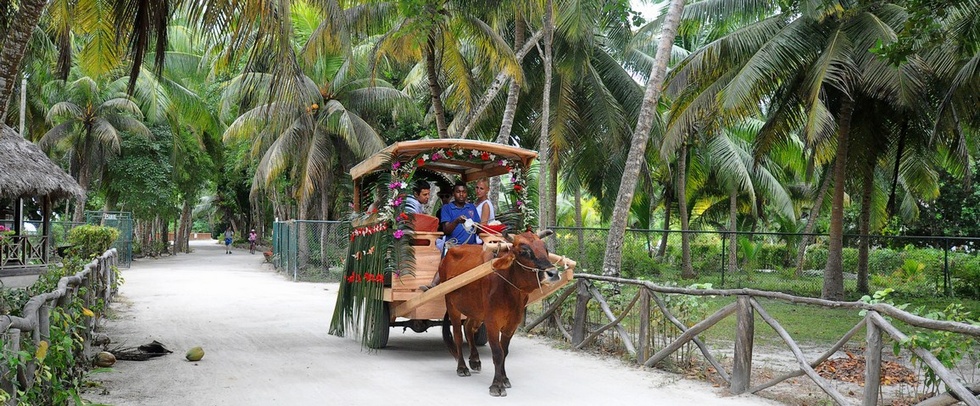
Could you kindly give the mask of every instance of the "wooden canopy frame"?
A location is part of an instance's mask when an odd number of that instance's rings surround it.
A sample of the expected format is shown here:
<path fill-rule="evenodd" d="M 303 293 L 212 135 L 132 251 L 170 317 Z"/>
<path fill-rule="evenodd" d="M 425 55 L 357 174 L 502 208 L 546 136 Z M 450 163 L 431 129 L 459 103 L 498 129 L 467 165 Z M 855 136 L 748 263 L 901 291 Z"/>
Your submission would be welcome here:
<path fill-rule="evenodd" d="M 391 170 L 391 162 L 408 162 L 421 154 L 442 149 L 454 149 L 473 150 L 490 153 L 500 158 L 518 162 L 525 168 L 538 156 L 537 152 L 517 147 L 491 142 L 462 139 L 425 139 L 412 141 L 397 142 L 381 150 L 353 167 L 350 172 L 354 185 L 354 209 L 361 210 L 360 199 L 361 184 L 364 177 L 375 172 Z M 423 169 L 460 176 L 465 183 L 485 177 L 499 176 L 508 172 L 508 167 L 499 165 L 494 159 L 483 163 L 449 157 L 443 157 L 436 161 L 427 161 Z"/>

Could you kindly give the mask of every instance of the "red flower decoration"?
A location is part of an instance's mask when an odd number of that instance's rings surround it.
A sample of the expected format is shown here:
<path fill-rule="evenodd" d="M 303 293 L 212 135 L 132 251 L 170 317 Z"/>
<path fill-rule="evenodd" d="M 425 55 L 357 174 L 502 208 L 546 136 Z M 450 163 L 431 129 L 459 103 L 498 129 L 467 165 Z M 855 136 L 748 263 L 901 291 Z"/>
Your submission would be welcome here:
<path fill-rule="evenodd" d="M 454 152 L 451 150 L 447 150 L 445 153 L 446 156 L 448 157 L 452 157 L 454 156 Z"/>
<path fill-rule="evenodd" d="M 487 161 L 491 158 L 490 157 L 488 152 L 482 152 L 480 155 L 481 159 L 485 161 Z"/>
<path fill-rule="evenodd" d="M 514 190 L 519 192 L 524 188 L 519 184 L 515 184 L 514 186 Z"/>
<path fill-rule="evenodd" d="M 418 158 L 416 162 L 416 165 L 419 166 L 423 166 L 425 162 L 424 159 L 420 158 Z"/>
<path fill-rule="evenodd" d="M 349 283 L 353 283 L 355 280 L 355 276 L 356 275 L 352 274 L 347 277 L 347 282 Z"/>

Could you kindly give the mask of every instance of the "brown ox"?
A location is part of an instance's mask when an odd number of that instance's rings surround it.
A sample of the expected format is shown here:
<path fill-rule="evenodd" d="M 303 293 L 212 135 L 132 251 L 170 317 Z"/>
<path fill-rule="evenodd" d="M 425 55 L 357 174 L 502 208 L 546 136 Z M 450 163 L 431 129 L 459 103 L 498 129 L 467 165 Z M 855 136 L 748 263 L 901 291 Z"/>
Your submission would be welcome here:
<path fill-rule="evenodd" d="M 443 339 L 458 363 L 457 372 L 458 376 L 470 376 L 470 371 L 463 360 L 461 315 L 466 315 L 465 330 L 466 339 L 470 346 L 469 367 L 478 372 L 482 367 L 473 337 L 481 324 L 485 324 L 496 372 L 489 390 L 491 396 L 506 396 L 506 389 L 512 387 L 505 371 L 505 359 L 508 353 L 511 339 L 522 321 L 529 293 L 542 286 L 558 282 L 561 276 L 549 259 L 549 253 L 541 238 L 551 235 L 551 230 L 545 230 L 539 235 L 528 232 L 511 237 L 503 235 L 513 245 L 492 262 L 493 273 L 445 295 L 448 318 L 452 325 L 452 333 L 448 322 L 443 322 Z M 439 270 L 440 277 L 444 281 L 476 267 L 492 259 L 492 254 L 484 252 L 482 247 L 477 245 L 462 245 L 450 249 L 440 265 Z"/>

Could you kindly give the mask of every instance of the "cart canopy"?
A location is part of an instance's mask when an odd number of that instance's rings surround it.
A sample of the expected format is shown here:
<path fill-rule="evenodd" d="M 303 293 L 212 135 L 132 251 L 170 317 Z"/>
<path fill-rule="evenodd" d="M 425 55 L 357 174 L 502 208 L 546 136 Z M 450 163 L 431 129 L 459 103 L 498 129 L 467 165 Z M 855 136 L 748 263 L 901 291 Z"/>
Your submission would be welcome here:
<path fill-rule="evenodd" d="M 420 154 L 441 150 L 459 149 L 485 152 L 507 160 L 520 162 L 525 168 L 537 156 L 537 152 L 520 148 L 497 143 L 483 141 L 462 139 L 425 139 L 420 140 L 400 142 L 390 145 L 352 168 L 350 174 L 355 182 L 366 175 L 379 171 L 391 169 L 391 162 L 406 162 L 413 159 Z M 426 162 L 425 169 L 449 174 L 459 175 L 466 182 L 485 177 L 492 177 L 507 173 L 508 169 L 491 160 L 485 163 L 474 162 L 470 160 L 456 159 L 447 156 L 435 161 Z"/>

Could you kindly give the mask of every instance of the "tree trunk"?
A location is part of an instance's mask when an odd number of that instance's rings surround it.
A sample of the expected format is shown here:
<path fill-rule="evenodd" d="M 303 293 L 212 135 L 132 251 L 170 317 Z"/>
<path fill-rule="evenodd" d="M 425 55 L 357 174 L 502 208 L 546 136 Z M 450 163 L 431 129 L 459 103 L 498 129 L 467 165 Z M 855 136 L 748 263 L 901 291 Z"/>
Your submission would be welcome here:
<path fill-rule="evenodd" d="M 549 168 L 550 176 L 550 191 L 548 203 L 549 222 L 547 223 L 551 226 L 557 226 L 557 194 L 558 170 L 557 159 L 553 159 Z M 548 241 L 552 241 L 550 238 Z"/>
<path fill-rule="evenodd" d="M 2 48 L 0 52 L 0 118 L 6 117 L 7 111 L 19 71 L 23 57 L 26 52 L 29 41 L 44 9 L 47 4 L 47 0 L 23 0 L 18 2 L 18 11 L 11 19 L 6 33 L 0 37 L 0 44 Z"/>
<path fill-rule="evenodd" d="M 847 176 L 847 160 L 850 124 L 854 108 L 853 100 L 845 99 L 841 108 L 838 141 L 834 171 L 834 189 L 829 230 L 828 258 L 824 273 L 824 282 L 822 292 L 822 298 L 830 300 L 840 300 L 844 298 L 842 253 L 843 245 L 844 186 Z"/>
<path fill-rule="evenodd" d="M 76 205 L 71 222 L 78 223 L 82 223 L 86 221 L 84 215 L 86 206 L 88 190 L 91 180 L 89 166 L 87 159 L 79 159 L 78 182 L 85 194 L 76 199 Z"/>
<path fill-rule="evenodd" d="M 544 23 L 544 53 L 543 57 L 544 73 L 544 82 L 541 112 L 541 130 L 539 139 L 538 162 L 539 166 L 538 181 L 538 195 L 539 199 L 538 210 L 538 228 L 543 229 L 549 227 L 550 214 L 548 210 L 552 191 L 549 187 L 550 174 L 549 169 L 552 156 L 550 150 L 550 105 L 552 81 L 553 10 L 553 0 L 546 0 Z"/>
<path fill-rule="evenodd" d="M 175 252 L 179 252 L 190 253 L 189 246 L 189 240 L 193 223 L 192 214 L 192 208 L 189 200 L 184 199 L 181 215 L 181 228 L 180 232 L 181 238 L 181 244 L 179 248 L 175 247 Z"/>
<path fill-rule="evenodd" d="M 663 259 L 666 253 L 666 250 L 669 237 L 672 202 L 673 198 L 669 187 L 665 185 L 662 199 L 664 203 L 664 220 L 662 228 L 663 231 L 656 256 L 658 258 Z"/>
<path fill-rule="evenodd" d="M 733 272 L 737 270 L 737 233 L 737 201 L 738 191 L 734 186 L 730 193 L 730 205 L 729 236 L 728 267 L 728 271 Z"/>
<path fill-rule="evenodd" d="M 681 224 L 682 252 L 682 259 L 681 276 L 685 279 L 690 279 L 696 277 L 691 262 L 690 237 L 688 232 L 689 228 L 689 217 L 686 198 L 686 165 L 688 149 L 686 141 L 682 146 L 678 157 L 677 176 L 677 199 L 679 206 L 679 216 Z"/>
<path fill-rule="evenodd" d="M 907 133 L 908 133 L 908 120 L 904 119 L 902 124 L 898 147 L 896 152 L 895 159 L 892 182 L 889 194 L 889 198 L 887 204 L 887 216 L 890 218 L 895 212 L 897 184 L 900 176 L 901 160 L 904 153 Z"/>
<path fill-rule="evenodd" d="M 859 233 L 860 237 L 858 251 L 857 291 L 864 294 L 869 293 L 868 268 L 868 263 L 870 240 L 869 241 L 872 196 L 874 189 L 874 160 L 869 160 L 865 166 L 863 176 L 863 188 L 861 200 L 861 211 L 859 217 Z"/>
<path fill-rule="evenodd" d="M 584 224 L 582 209 L 582 194 L 580 185 L 576 185 L 574 188 L 574 199 L 575 223 L 577 238 L 578 258 L 585 258 Z"/>
<path fill-rule="evenodd" d="M 501 144 L 509 144 L 510 137 L 520 93 L 520 86 L 516 81 L 511 78 L 503 117 L 496 141 Z M 518 15 L 515 22 L 515 34 L 514 49 L 524 46 L 526 27 L 522 18 Z M 490 189 L 488 195 L 492 197 L 491 203 L 498 207 L 498 199 L 501 179 L 498 175 L 490 180 Z M 464 129 L 462 137 L 465 137 L 468 132 L 476 122 L 477 117 L 473 117 Z M 489 101 L 485 104 L 489 105 Z"/>
<path fill-rule="evenodd" d="M 169 240 L 169 222 L 165 219 L 160 218 L 158 214 L 158 222 L 160 225 L 160 239 L 162 243 L 161 246 L 161 253 L 170 253 Z"/>
<path fill-rule="evenodd" d="M 454 137 L 458 138 L 466 138 L 484 112 L 499 92 L 502 87 L 508 80 L 512 81 L 513 78 L 509 76 L 504 72 L 500 72 L 488 88 L 484 94 L 466 116 L 463 121 L 464 129 Z M 538 42 L 543 36 L 543 30 L 537 32 L 515 52 L 516 60 L 520 63 L 523 59 Z"/>
<path fill-rule="evenodd" d="M 797 256 L 796 267 L 796 277 L 802 276 L 806 251 L 813 238 L 812 234 L 815 227 L 817 217 L 818 217 L 823 204 L 824 197 L 833 178 L 833 176 L 825 170 L 823 173 L 823 179 L 813 201 L 799 247 Z"/>
<path fill-rule="evenodd" d="M 667 65 L 680 21 L 680 16 L 684 6 L 684 0 L 671 0 L 665 19 L 656 55 L 646 87 L 626 163 L 613 212 L 603 263 L 603 275 L 618 275 L 621 267 L 623 243 L 628 215 L 633 198 L 640 168 L 645 154 L 650 132 L 656 113 L 657 103 L 661 94 Z"/>
<path fill-rule="evenodd" d="M 436 122 L 437 130 L 440 138 L 444 139 L 448 137 L 447 127 L 445 117 L 445 111 L 441 99 L 442 89 L 438 81 L 438 73 L 436 69 L 436 32 L 430 32 L 428 36 L 425 50 L 426 64 L 426 68 L 433 112 Z"/>

